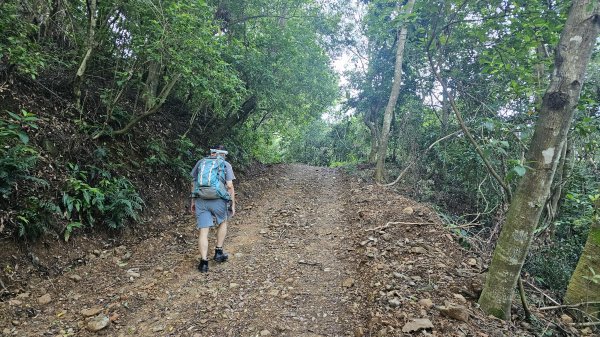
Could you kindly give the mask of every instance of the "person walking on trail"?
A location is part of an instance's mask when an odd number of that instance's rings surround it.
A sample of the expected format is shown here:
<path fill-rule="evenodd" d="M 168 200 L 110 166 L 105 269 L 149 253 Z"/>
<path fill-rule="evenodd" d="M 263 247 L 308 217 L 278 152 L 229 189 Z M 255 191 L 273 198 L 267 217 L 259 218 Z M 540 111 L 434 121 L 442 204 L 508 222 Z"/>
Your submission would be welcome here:
<path fill-rule="evenodd" d="M 228 153 L 222 144 L 210 149 L 210 156 L 198 161 L 191 172 L 192 179 L 192 189 L 190 210 L 196 217 L 196 225 L 199 230 L 199 236 L 198 243 L 201 256 L 201 260 L 198 266 L 198 270 L 203 273 L 208 272 L 208 236 L 210 228 L 214 226 L 213 217 L 218 227 L 216 247 L 213 260 L 218 263 L 226 262 L 229 256 L 222 250 L 227 231 L 227 221 L 235 215 L 235 194 L 233 182 L 235 178 L 231 164 L 224 159 Z"/>

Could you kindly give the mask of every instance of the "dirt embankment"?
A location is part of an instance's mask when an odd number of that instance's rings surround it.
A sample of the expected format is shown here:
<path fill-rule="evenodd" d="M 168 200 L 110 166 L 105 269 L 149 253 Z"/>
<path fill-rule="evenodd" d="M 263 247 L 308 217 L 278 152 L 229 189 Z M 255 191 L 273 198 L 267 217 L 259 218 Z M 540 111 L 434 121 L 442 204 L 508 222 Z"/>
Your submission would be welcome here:
<path fill-rule="evenodd" d="M 487 318 L 478 311 L 472 301 L 477 291 L 482 263 L 462 250 L 450 233 L 443 229 L 434 212 L 423 206 L 376 186 L 371 186 L 331 169 L 297 165 L 279 165 L 252 179 L 237 182 L 238 213 L 230 223 L 228 239 L 225 246 L 231 257 L 227 263 L 210 265 L 210 273 L 200 274 L 196 269 L 198 255 L 194 219 L 182 208 L 179 214 L 161 216 L 164 231 L 140 241 L 100 245 L 95 243 L 68 267 L 49 277 L 36 273 L 11 297 L 0 303 L 0 332 L 7 336 L 294 336 L 525 336 L 530 334 L 509 324 Z M 55 256 L 43 256 L 41 264 L 50 264 Z"/>

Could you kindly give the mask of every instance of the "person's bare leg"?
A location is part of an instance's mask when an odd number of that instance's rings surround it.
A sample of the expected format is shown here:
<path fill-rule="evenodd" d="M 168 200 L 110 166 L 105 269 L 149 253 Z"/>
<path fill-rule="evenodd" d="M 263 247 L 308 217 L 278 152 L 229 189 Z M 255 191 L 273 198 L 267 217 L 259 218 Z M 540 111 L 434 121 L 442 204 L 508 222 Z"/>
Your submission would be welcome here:
<path fill-rule="evenodd" d="M 227 232 L 227 221 L 223 221 L 219 226 L 217 232 L 217 247 L 218 247 L 222 248 L 224 243 Z"/>
<path fill-rule="evenodd" d="M 198 242 L 200 252 L 202 261 L 203 260 L 208 260 L 207 256 L 208 252 L 208 236 L 210 228 L 200 228 L 200 230 Z"/>

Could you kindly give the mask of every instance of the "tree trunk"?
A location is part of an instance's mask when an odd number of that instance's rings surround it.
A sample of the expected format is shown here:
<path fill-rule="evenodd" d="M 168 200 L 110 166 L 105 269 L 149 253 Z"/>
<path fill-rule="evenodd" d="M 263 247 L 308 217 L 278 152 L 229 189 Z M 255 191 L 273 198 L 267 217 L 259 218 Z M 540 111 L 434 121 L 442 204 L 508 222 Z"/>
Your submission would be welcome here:
<path fill-rule="evenodd" d="M 600 200 L 596 200 L 594 220 L 591 226 L 587 241 L 579 260 L 576 268 L 570 280 L 564 300 L 565 304 L 575 304 L 587 302 L 595 302 L 597 305 L 586 305 L 580 308 L 585 312 L 597 318 L 600 311 L 600 281 Z"/>
<path fill-rule="evenodd" d="M 379 131 L 377 127 L 377 113 L 380 109 L 379 101 L 370 105 L 368 114 L 365 114 L 363 121 L 369 130 L 370 134 L 370 151 L 368 157 L 368 164 L 375 164 L 377 156 L 378 148 L 379 135 Z"/>
<path fill-rule="evenodd" d="M 399 94 L 402 75 L 402 65 L 404 49 L 407 35 L 407 24 L 405 21 L 401 28 L 397 33 L 398 41 L 395 64 L 393 82 L 389 99 L 385 110 L 383 123 L 381 131 L 378 151 L 378 155 L 375 172 L 375 180 L 381 183 L 384 181 L 384 167 L 388 144 L 392 118 Z M 411 15 L 415 0 L 408 0 L 405 9 L 404 15 Z"/>
<path fill-rule="evenodd" d="M 600 29 L 600 4 L 593 0 L 574 0 L 568 18 L 561 35 L 555 58 L 555 68 L 551 81 L 542 101 L 542 105 L 531 143 L 527 155 L 527 162 L 531 168 L 523 177 L 509 207 L 505 222 L 495 249 L 484 288 L 479 301 L 481 308 L 487 313 L 503 319 L 510 319 L 512 299 L 515 287 L 543 208 L 549 195 L 551 186 L 563 147 L 566 146 L 567 134 L 573 118 L 573 112 L 579 98 L 586 68 L 588 63 Z"/>
<path fill-rule="evenodd" d="M 181 76 L 178 74 L 173 77 L 162 89 L 160 95 L 153 100 L 154 104 L 149 110 L 147 110 L 142 114 L 138 116 L 133 118 L 125 127 L 112 133 L 113 136 L 119 136 L 128 133 L 131 128 L 136 124 L 142 120 L 158 112 L 166 100 L 171 91 Z"/>
<path fill-rule="evenodd" d="M 95 43 L 95 36 L 96 24 L 97 20 L 96 13 L 97 4 L 96 0 L 89 0 L 87 4 L 88 5 L 89 17 L 88 37 L 86 45 L 86 51 L 81 62 L 76 74 L 73 87 L 73 91 L 75 96 L 75 105 L 78 110 L 82 110 L 81 95 L 81 87 L 87 66 L 87 63 L 92 55 Z"/>
<path fill-rule="evenodd" d="M 230 114 L 215 130 L 209 137 L 212 140 L 219 140 L 223 138 L 226 133 L 227 133 L 236 125 L 244 123 L 256 108 L 258 105 L 258 97 L 255 95 L 250 96 L 236 112 Z"/>
<path fill-rule="evenodd" d="M 144 101 L 145 105 L 145 110 L 148 111 L 156 104 L 157 94 L 162 67 L 160 63 L 156 61 L 148 61 L 148 72 L 146 80 L 144 84 L 142 97 Z"/>

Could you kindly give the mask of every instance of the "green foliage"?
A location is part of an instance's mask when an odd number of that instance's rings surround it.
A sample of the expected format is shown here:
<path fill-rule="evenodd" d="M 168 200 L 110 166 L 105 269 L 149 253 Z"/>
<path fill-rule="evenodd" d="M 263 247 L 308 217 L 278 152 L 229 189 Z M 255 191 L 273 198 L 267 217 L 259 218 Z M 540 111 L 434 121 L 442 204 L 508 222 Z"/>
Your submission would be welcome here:
<path fill-rule="evenodd" d="M 193 163 L 200 158 L 206 155 L 204 151 L 202 151 L 187 137 L 181 136 L 168 146 L 162 139 L 155 139 L 147 144 L 147 152 L 150 156 L 144 159 L 144 163 L 147 169 L 151 171 L 156 172 L 161 169 L 168 168 L 175 172 L 183 178 L 187 179 L 192 168 Z"/>
<path fill-rule="evenodd" d="M 11 112 L 6 112 L 7 118 L 0 119 L 0 151 L 0 193 L 3 199 L 8 199 L 17 183 L 21 179 L 30 180 L 44 184 L 44 181 L 35 177 L 30 174 L 30 170 L 35 166 L 38 155 L 37 151 L 29 145 L 29 141 L 28 130 L 37 128 L 36 122 L 38 117 L 22 109 L 21 116 Z"/>
<path fill-rule="evenodd" d="M 122 176 L 110 179 L 102 179 L 99 184 L 104 193 L 105 198 L 104 205 L 104 209 L 105 223 L 112 229 L 117 229 L 125 226 L 128 220 L 139 221 L 139 212 L 143 209 L 144 202 L 130 181 Z"/>
<path fill-rule="evenodd" d="M 202 157 L 202 153 L 198 148 L 188 137 L 180 136 L 175 142 L 175 157 L 171 159 L 173 167 L 178 171 L 179 175 L 183 178 L 188 179 L 193 166 L 195 162 L 198 158 Z"/>
<path fill-rule="evenodd" d="M 38 238 L 49 231 L 52 228 L 57 216 L 61 214 L 61 209 L 53 202 L 34 196 L 30 196 L 26 200 L 21 210 L 16 217 L 16 220 L 18 228 L 18 236 L 30 239 L 34 239 Z"/>
<path fill-rule="evenodd" d="M 32 39 L 33 35 L 37 33 L 37 26 L 34 25 L 22 19 L 19 15 L 20 6 L 14 1 L 9 1 L 0 2 L 0 33 L 0 72 L 5 66 L 10 71 L 11 68 L 16 68 L 16 72 L 35 78 L 39 70 L 44 66 L 45 60 L 40 50 L 39 45 Z"/>
<path fill-rule="evenodd" d="M 571 276 L 574 271 L 583 247 L 581 243 L 577 240 L 566 241 L 561 240 L 539 247 L 533 247 L 523 268 L 528 273 L 543 285 L 557 293 L 561 299 L 566 289 Z"/>
<path fill-rule="evenodd" d="M 123 227 L 129 220 L 138 221 L 139 215 L 144 203 L 130 181 L 123 177 L 112 177 L 108 174 L 99 180 L 96 186 L 91 185 L 89 181 L 88 172 L 79 169 L 78 165 L 70 164 L 71 175 L 67 180 L 62 200 L 63 216 L 68 222 L 64 230 L 64 238 L 67 242 L 75 228 L 92 227 L 97 223 L 104 223 L 109 229 L 117 229 Z"/>
<path fill-rule="evenodd" d="M 154 139 L 147 144 L 147 152 L 150 156 L 144 159 L 144 163 L 149 167 L 156 167 L 165 165 L 169 163 L 169 157 L 166 151 L 166 147 L 163 141 L 159 139 Z"/>

